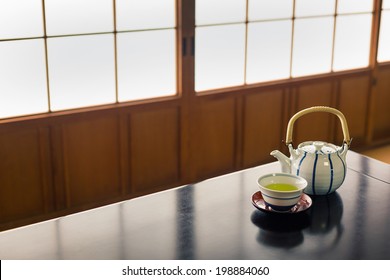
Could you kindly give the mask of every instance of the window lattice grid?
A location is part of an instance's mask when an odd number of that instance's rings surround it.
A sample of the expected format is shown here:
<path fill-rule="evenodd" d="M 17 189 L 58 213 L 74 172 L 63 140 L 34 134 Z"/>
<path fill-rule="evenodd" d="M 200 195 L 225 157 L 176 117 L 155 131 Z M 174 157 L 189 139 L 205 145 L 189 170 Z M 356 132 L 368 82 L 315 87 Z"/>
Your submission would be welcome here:
<path fill-rule="evenodd" d="M 14 44 L 25 45 L 22 56 L 34 55 L 27 48 L 33 42 L 41 42 L 37 51 L 40 55 L 31 64 L 31 60 L 18 61 L 10 59 L 1 61 L 0 70 L 7 74 L 0 77 L 2 105 L 7 105 L 7 110 L 0 108 L 0 118 L 4 118 L 107 104 L 164 96 L 176 96 L 176 35 L 175 0 L 72 0 L 68 1 L 56 0 L 5 0 L 0 2 L 0 49 L 7 49 Z M 133 51 L 143 58 L 142 62 L 136 59 L 120 62 L 128 69 L 140 69 L 146 65 L 153 70 L 154 78 L 165 77 L 169 80 L 169 86 L 155 87 L 151 89 L 139 87 L 117 87 L 122 84 L 118 77 L 123 77 L 123 81 L 128 80 L 128 73 L 118 66 L 118 59 Z M 18 87 L 8 81 L 17 80 L 23 82 L 29 80 L 28 75 L 20 76 L 29 71 L 9 71 L 17 66 L 22 69 L 27 69 L 31 72 L 39 72 L 39 90 L 31 86 L 29 91 L 25 89 L 19 94 L 14 94 Z M 121 46 L 122 42 L 116 38 L 120 36 L 147 37 L 148 40 L 138 40 L 136 49 L 130 46 Z M 127 21 L 125 14 L 129 8 L 140 17 L 148 19 L 137 26 Z M 156 38 L 168 33 L 164 43 L 167 47 L 160 49 L 153 48 L 153 53 L 147 54 L 151 46 L 157 46 Z M 141 83 L 158 85 L 160 82 L 151 83 L 148 71 L 143 71 L 143 75 L 138 75 L 136 82 Z M 34 108 L 24 101 L 32 96 L 42 101 L 40 105 Z M 161 61 L 156 61 L 156 57 L 166 57 L 161 66 Z M 153 32 L 155 36 L 142 36 Z M 155 19 L 151 25 L 151 18 Z M 18 96 L 17 101 L 13 96 Z M 23 110 L 23 104 L 27 104 Z"/>
<path fill-rule="evenodd" d="M 213 4 L 205 0 L 197 0 L 195 33 L 197 38 L 196 43 L 195 66 L 195 90 L 199 91 L 222 87 L 218 74 L 213 67 L 213 62 L 199 50 L 214 48 L 211 41 L 207 41 L 197 34 L 205 33 L 207 28 L 211 29 L 215 26 L 226 26 L 226 36 L 229 36 L 228 27 L 232 28 L 238 24 L 244 24 L 246 29 L 240 37 L 245 47 L 244 62 L 238 64 L 242 67 L 230 81 L 237 80 L 234 84 L 225 84 L 225 87 L 259 83 L 305 76 L 367 67 L 369 62 L 372 18 L 373 14 L 373 0 L 363 0 L 358 2 L 350 0 L 280 0 L 272 1 L 262 0 L 230 1 L 224 2 L 228 7 L 225 11 L 224 6 Z M 224 50 L 219 47 L 219 52 L 227 52 L 231 49 L 230 57 L 237 61 L 237 52 L 231 48 L 232 39 Z M 362 30 L 354 36 L 348 36 L 355 23 L 362 25 Z M 236 10 L 238 15 L 234 18 L 223 16 L 230 10 Z M 214 18 L 208 20 L 207 15 L 213 14 L 213 8 L 218 12 L 219 21 Z M 204 73 L 200 69 L 209 69 L 208 73 Z M 350 48 L 354 48 L 353 52 L 348 52 Z M 344 40 L 347 36 L 351 41 Z M 358 48 L 352 47 L 358 43 Z M 225 59 L 229 59 L 228 53 Z"/>

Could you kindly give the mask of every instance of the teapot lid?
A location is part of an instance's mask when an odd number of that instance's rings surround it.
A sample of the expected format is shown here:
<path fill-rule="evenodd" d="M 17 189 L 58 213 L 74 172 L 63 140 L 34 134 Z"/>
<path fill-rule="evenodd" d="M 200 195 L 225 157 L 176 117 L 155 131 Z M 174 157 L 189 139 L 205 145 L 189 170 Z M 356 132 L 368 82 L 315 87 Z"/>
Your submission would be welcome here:
<path fill-rule="evenodd" d="M 308 141 L 302 143 L 298 145 L 298 149 L 302 150 L 309 153 L 316 154 L 330 154 L 335 153 L 338 151 L 338 147 L 332 144 L 321 141 Z"/>

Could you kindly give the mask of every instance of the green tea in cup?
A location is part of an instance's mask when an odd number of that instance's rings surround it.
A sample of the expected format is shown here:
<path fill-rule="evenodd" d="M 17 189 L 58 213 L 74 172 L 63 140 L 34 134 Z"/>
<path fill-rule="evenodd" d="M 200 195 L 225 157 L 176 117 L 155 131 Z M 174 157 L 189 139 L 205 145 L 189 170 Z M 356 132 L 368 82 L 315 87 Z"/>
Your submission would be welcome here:
<path fill-rule="evenodd" d="M 271 190 L 282 191 L 293 191 L 298 190 L 298 187 L 295 186 L 290 184 L 282 183 L 273 183 L 268 185 L 264 187 Z"/>
<path fill-rule="evenodd" d="M 303 178 L 292 174 L 284 173 L 271 173 L 261 176 L 258 180 L 258 184 L 263 198 L 266 206 L 271 208 L 273 210 L 280 212 L 286 212 L 291 210 L 299 201 L 303 192 L 307 185 L 307 181 Z"/>

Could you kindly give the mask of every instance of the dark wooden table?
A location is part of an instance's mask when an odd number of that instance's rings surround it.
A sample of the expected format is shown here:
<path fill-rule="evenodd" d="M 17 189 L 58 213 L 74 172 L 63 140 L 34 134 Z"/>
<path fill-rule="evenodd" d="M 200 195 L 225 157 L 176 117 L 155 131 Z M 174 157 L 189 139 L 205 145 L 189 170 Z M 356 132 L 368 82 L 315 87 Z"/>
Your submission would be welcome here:
<path fill-rule="evenodd" d="M 301 259 L 390 259 L 390 165 L 365 157 L 353 152 L 347 152 L 348 171 L 345 182 L 336 192 L 328 196 L 313 197 L 313 206 L 307 211 L 297 214 L 275 214 L 265 213 L 254 208 L 251 202 L 252 194 L 258 191 L 256 181 L 258 177 L 266 173 L 279 172 L 279 166 L 277 162 L 218 177 L 201 182 L 123 202 L 0 233 L 0 259 Z"/>

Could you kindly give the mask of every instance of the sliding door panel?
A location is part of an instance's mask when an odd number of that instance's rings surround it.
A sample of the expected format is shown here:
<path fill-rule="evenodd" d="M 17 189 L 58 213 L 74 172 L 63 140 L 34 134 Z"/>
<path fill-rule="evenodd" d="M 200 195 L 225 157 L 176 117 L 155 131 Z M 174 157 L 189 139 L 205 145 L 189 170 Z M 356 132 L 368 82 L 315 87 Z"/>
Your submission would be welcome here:
<path fill-rule="evenodd" d="M 70 121 L 62 125 L 64 170 L 67 206 L 72 207 L 84 205 L 90 203 L 112 199 L 120 195 L 119 140 L 118 119 L 114 116 L 86 119 Z"/>
<path fill-rule="evenodd" d="M 180 169 L 179 168 L 180 145 L 179 114 L 179 110 L 176 107 L 136 112 L 130 114 L 130 166 L 131 164 L 130 177 L 131 185 L 134 192 L 142 194 L 155 189 L 162 188 L 166 188 L 178 182 Z"/>
<path fill-rule="evenodd" d="M 252 166 L 273 160 L 273 159 L 269 154 L 272 150 L 280 148 L 284 136 L 282 133 L 282 127 L 286 126 L 282 124 L 283 108 L 283 90 L 272 90 L 274 91 L 261 92 L 257 94 L 249 95 L 245 98 L 244 105 L 245 111 L 244 115 L 243 144 L 243 167 L 247 167 Z"/>
<path fill-rule="evenodd" d="M 191 141 L 190 143 L 193 162 L 192 162 L 194 170 L 197 179 L 215 175 L 231 171 L 234 165 L 235 155 L 235 103 L 234 98 L 226 98 L 217 99 L 207 99 L 199 100 L 194 111 L 192 133 Z"/>

